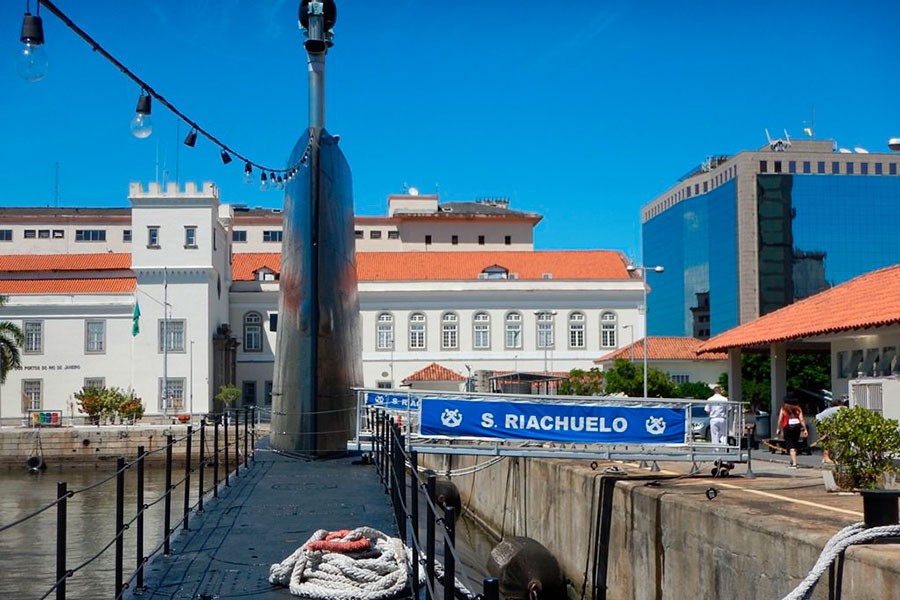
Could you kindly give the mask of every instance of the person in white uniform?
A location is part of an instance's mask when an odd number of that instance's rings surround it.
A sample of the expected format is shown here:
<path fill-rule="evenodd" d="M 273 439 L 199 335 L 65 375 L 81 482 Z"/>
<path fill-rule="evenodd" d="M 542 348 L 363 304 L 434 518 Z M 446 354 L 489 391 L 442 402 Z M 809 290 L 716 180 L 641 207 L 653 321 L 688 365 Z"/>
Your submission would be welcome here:
<path fill-rule="evenodd" d="M 727 443 L 726 430 L 726 422 L 728 407 L 726 403 L 727 399 L 721 394 L 722 390 L 720 386 L 713 387 L 713 394 L 708 400 L 705 410 L 710 418 L 710 439 L 713 444 L 723 444 Z"/>

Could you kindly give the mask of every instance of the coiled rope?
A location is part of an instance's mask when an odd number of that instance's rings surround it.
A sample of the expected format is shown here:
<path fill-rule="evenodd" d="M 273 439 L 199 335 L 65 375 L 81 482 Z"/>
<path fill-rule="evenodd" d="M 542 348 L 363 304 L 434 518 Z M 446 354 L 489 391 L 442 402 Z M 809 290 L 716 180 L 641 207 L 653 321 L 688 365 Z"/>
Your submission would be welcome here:
<path fill-rule="evenodd" d="M 371 527 L 360 527 L 356 529 L 330 532 L 323 529 L 315 532 L 309 540 L 283 561 L 270 567 L 269 583 L 288 587 L 292 595 L 327 600 L 379 600 L 394 597 L 404 590 L 409 583 L 408 570 L 412 563 L 412 549 L 405 546 L 399 538 L 393 538 Z M 456 579 L 453 585 L 462 597 L 474 599 L 475 595 Z M 426 557 L 420 552 L 419 563 L 424 566 L 420 570 L 419 584 L 424 584 Z M 441 563 L 435 562 L 435 576 L 443 584 L 444 574 Z"/>
<path fill-rule="evenodd" d="M 808 600 L 811 596 L 817 583 L 830 565 L 834 562 L 838 555 L 851 545 L 868 542 L 887 537 L 900 536 L 900 524 L 868 528 L 862 523 L 855 523 L 841 530 L 833 536 L 825 546 L 819 558 L 808 575 L 796 588 L 783 598 L 783 600 Z"/>

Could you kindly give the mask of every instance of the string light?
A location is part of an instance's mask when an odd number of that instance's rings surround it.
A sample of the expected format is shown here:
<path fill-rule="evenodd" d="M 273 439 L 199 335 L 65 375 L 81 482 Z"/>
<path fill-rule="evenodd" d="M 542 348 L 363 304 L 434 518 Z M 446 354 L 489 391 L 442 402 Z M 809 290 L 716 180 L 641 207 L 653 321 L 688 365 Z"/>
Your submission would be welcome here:
<path fill-rule="evenodd" d="M 248 184 L 253 182 L 252 175 L 252 165 L 247 161 L 244 168 L 244 182 Z"/>
<path fill-rule="evenodd" d="M 22 45 L 16 57 L 16 67 L 18 75 L 23 79 L 29 82 L 36 82 L 42 80 L 47 74 L 49 67 L 49 62 L 44 47 L 44 35 L 41 16 L 39 16 L 40 2 L 38 2 L 36 15 L 29 14 L 30 2 L 26 2 L 26 11 L 24 15 L 20 39 Z"/>
<path fill-rule="evenodd" d="M 87 43 L 98 54 L 104 58 L 138 85 L 142 90 L 135 117 L 132 121 L 132 133 L 137 137 L 145 138 L 152 133 L 152 126 L 150 122 L 151 98 L 155 99 L 161 104 L 191 127 L 183 143 L 190 147 L 195 147 L 197 135 L 201 134 L 221 150 L 220 157 L 224 164 L 229 164 L 234 157 L 245 162 L 245 176 L 247 167 L 259 169 L 262 173 L 261 178 L 261 189 L 274 189 L 277 185 L 277 173 L 286 175 L 292 168 L 296 172 L 306 160 L 306 152 L 300 162 L 283 169 L 275 169 L 256 162 L 231 148 L 182 112 L 151 86 L 113 56 L 58 8 L 51 0 L 37 0 L 37 14 L 42 5 Z M 38 81 L 46 75 L 47 68 L 42 21 L 39 14 L 31 15 L 29 11 L 29 3 L 27 1 L 20 40 L 25 45 L 17 61 L 17 66 L 21 75 L 29 81 Z M 269 171 L 271 186 L 267 184 L 265 171 Z M 140 126 L 135 129 L 135 121 L 140 121 Z"/>
<path fill-rule="evenodd" d="M 261 182 L 260 189 L 262 191 L 266 191 L 269 189 L 267 180 L 267 176 L 265 172 L 262 172 L 260 179 L 260 184 Z"/>
<path fill-rule="evenodd" d="M 150 136 L 153 130 L 151 116 L 151 97 L 142 92 L 138 99 L 136 109 L 136 113 L 130 124 L 131 133 L 137 138 L 144 139 Z"/>

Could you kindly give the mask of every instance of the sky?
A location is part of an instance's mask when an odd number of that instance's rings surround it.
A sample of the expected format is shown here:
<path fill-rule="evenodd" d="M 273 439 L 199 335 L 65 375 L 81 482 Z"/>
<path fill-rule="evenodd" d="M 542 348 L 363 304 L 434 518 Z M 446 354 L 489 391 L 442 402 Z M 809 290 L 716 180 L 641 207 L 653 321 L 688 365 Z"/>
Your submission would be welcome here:
<path fill-rule="evenodd" d="M 887 153 L 887 138 L 900 136 L 900 92 L 895 41 L 900 5 L 876 0 L 745 2 L 593 0 L 485 0 L 477 2 L 338 0 L 334 42 L 326 60 L 326 129 L 341 136 L 341 147 L 351 166 L 356 215 L 386 215 L 388 195 L 414 187 L 422 193 L 439 193 L 442 202 L 507 197 L 511 208 L 544 215 L 534 234 L 537 249 L 612 249 L 640 260 L 640 209 L 709 156 L 759 149 L 766 143 L 765 132 L 801 138 L 810 126 L 816 138 Z M 31 84 L 17 77 L 14 67 L 25 1 L 0 2 L 0 55 L 9 59 L 0 72 L 0 202 L 1 206 L 124 207 L 131 181 L 213 181 L 224 203 L 281 208 L 283 194 L 243 183 L 243 163 L 221 164 L 218 149 L 202 137 L 192 149 L 181 144 L 188 127 L 155 101 L 153 135 L 141 141 L 129 133 L 140 89 L 44 8 L 42 12 L 50 70 L 45 80 Z M 57 6 L 102 46 L 188 116 L 238 152 L 273 168 L 282 167 L 308 123 L 306 57 L 297 23 L 298 0 L 156 0 L 152 2 L 55 0 Z"/>

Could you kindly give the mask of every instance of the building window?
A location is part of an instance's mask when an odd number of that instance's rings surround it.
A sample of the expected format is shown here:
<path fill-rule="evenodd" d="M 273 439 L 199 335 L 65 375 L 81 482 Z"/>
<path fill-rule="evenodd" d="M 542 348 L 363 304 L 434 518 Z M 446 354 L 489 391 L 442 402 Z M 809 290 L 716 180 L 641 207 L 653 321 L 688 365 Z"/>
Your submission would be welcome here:
<path fill-rule="evenodd" d="M 8 229 L 0 229 L 0 241 L 12 241 L 13 237 L 12 230 Z"/>
<path fill-rule="evenodd" d="M 390 239 L 399 239 L 400 237 L 399 231 L 395 230 L 389 230 L 387 233 L 387 238 Z"/>
<path fill-rule="evenodd" d="M 128 243 L 132 242 L 132 230 L 128 229 L 124 230 L 123 229 L 122 241 Z"/>
<path fill-rule="evenodd" d="M 825 162 L 823 161 L 818 161 L 817 164 L 817 173 L 820 174 L 825 174 L 826 170 L 825 169 Z"/>
<path fill-rule="evenodd" d="M 164 381 L 161 377 L 159 380 L 158 392 L 159 396 L 158 401 L 158 409 L 163 412 L 178 412 L 183 411 L 184 407 L 185 387 L 185 378 L 168 378 Z M 169 387 L 166 394 L 165 387 Z"/>
<path fill-rule="evenodd" d="M 243 406 L 256 405 L 257 387 L 257 381 L 242 381 L 242 396 L 241 400 Z"/>
<path fill-rule="evenodd" d="M 22 380 L 22 398 L 25 411 L 36 411 L 41 409 L 42 405 L 42 380 Z"/>
<path fill-rule="evenodd" d="M 432 243 L 432 236 L 430 235 L 426 235 L 425 238 L 425 245 L 431 245 Z"/>
<path fill-rule="evenodd" d="M 27 354 L 43 354 L 43 321 L 23 321 L 23 330 L 25 341 L 23 348 L 23 352 Z"/>
<path fill-rule="evenodd" d="M 878 175 L 882 175 L 883 173 L 883 168 L 882 163 L 878 162 L 879 163 L 875 163 L 875 174 Z"/>
<path fill-rule="evenodd" d="M 238 243 L 247 243 L 247 230 L 232 230 L 232 241 Z"/>
<path fill-rule="evenodd" d="M 393 387 L 393 382 L 391 381 L 380 380 L 376 382 L 376 388 L 379 389 L 392 389 Z"/>
<path fill-rule="evenodd" d="M 387 312 L 378 314 L 376 326 L 376 350 L 394 350 L 394 322 L 393 315 Z"/>
<path fill-rule="evenodd" d="M 147 243 L 148 248 L 159 248 L 160 244 L 159 235 L 160 231 L 158 226 L 148 226 L 147 231 L 148 232 Z"/>
<path fill-rule="evenodd" d="M 451 238 L 451 244 L 454 245 L 458 245 L 459 241 L 459 236 L 457 235 L 452 235 Z"/>
<path fill-rule="evenodd" d="M 282 230 L 268 230 L 263 232 L 263 242 L 282 242 L 283 233 Z"/>
<path fill-rule="evenodd" d="M 445 350 L 458 349 L 458 316 L 454 313 L 447 312 L 442 316 L 441 339 L 441 347 Z"/>
<path fill-rule="evenodd" d="M 840 174 L 840 162 L 836 161 L 833 161 L 831 167 L 831 173 L 834 174 Z"/>
<path fill-rule="evenodd" d="M 370 230 L 369 235 L 370 239 L 381 239 L 382 237 L 382 232 L 379 230 Z"/>
<path fill-rule="evenodd" d="M 690 382 L 690 379 L 689 375 L 683 374 L 670 374 L 670 377 L 673 382 L 677 384 L 685 384 Z"/>
<path fill-rule="evenodd" d="M 789 161 L 788 164 L 788 172 L 791 173 L 796 173 L 796 161 Z"/>
<path fill-rule="evenodd" d="M 897 175 L 897 164 L 895 163 L 890 163 L 889 166 L 889 174 L 892 175 Z"/>
<path fill-rule="evenodd" d="M 585 334 L 585 315 L 580 312 L 574 312 L 569 315 L 569 347 L 575 349 L 583 349 L 586 347 Z"/>
<path fill-rule="evenodd" d="M 84 378 L 83 382 L 83 386 L 85 389 L 92 388 L 105 388 L 105 378 L 101 377 L 91 377 L 89 378 Z"/>
<path fill-rule="evenodd" d="M 185 320 L 166 320 L 164 319 L 159 321 L 159 343 L 158 348 L 159 352 L 184 352 L 185 348 L 184 340 L 185 324 Z M 163 340 L 167 341 L 165 346 Z"/>
<path fill-rule="evenodd" d="M 864 175 L 868 175 L 869 171 L 868 167 L 868 163 L 864 162 L 860 164 L 860 174 Z"/>
<path fill-rule="evenodd" d="M 262 352 L 262 318 L 259 312 L 249 312 L 244 315 L 243 326 L 243 343 L 245 352 Z"/>
<path fill-rule="evenodd" d="M 277 332 L 278 316 L 278 313 L 269 313 L 269 331 L 273 332 Z"/>
<path fill-rule="evenodd" d="M 75 242 L 99 242 L 106 241 L 106 230 L 75 230 Z"/>
<path fill-rule="evenodd" d="M 422 313 L 412 313 L 409 318 L 409 349 L 426 349 L 426 316 Z"/>
<path fill-rule="evenodd" d="M 782 161 L 774 161 L 774 172 L 777 173 L 781 173 L 782 171 Z"/>
<path fill-rule="evenodd" d="M 518 349 L 522 347 L 522 317 L 520 313 L 514 312 L 506 314 L 505 325 L 505 347 L 508 349 Z"/>
<path fill-rule="evenodd" d="M 185 231 L 184 244 L 185 248 L 197 248 L 197 230 L 196 226 L 185 226 L 184 233 Z"/>
<path fill-rule="evenodd" d="M 272 399 L 273 383 L 270 379 L 264 382 L 264 406 L 270 407 L 272 403 Z"/>
<path fill-rule="evenodd" d="M 473 321 L 473 347 L 476 349 L 490 349 L 490 318 L 488 313 L 482 312 L 474 314 Z"/>
<path fill-rule="evenodd" d="M 846 174 L 850 174 L 850 175 L 854 174 L 854 163 L 850 162 L 846 162 Z"/>
<path fill-rule="evenodd" d="M 767 173 L 768 169 L 768 165 L 767 161 L 763 160 L 762 160 L 760 161 L 759 162 L 759 172 L 762 173 Z"/>
<path fill-rule="evenodd" d="M 355 229 L 354 234 L 355 239 L 362 239 L 364 238 L 364 234 L 363 230 L 356 230 Z"/>
<path fill-rule="evenodd" d="M 604 312 L 601 316 L 601 347 L 606 348 L 614 348 L 616 345 L 616 339 L 617 319 L 615 313 L 609 312 Z"/>
<path fill-rule="evenodd" d="M 511 245 L 512 243 L 512 236 L 508 235 L 506 235 L 504 239 L 504 244 L 507 245 Z"/>
<path fill-rule="evenodd" d="M 48 229 L 44 230 L 38 230 L 38 239 L 50 239 L 50 231 L 51 230 Z"/>
<path fill-rule="evenodd" d="M 802 167 L 803 173 L 808 174 L 812 173 L 811 172 L 811 165 L 810 161 L 803 161 Z"/>
<path fill-rule="evenodd" d="M 32 239 L 36 238 L 36 230 L 32 229 L 28 229 L 24 230 L 24 238 L 27 239 Z"/>
<path fill-rule="evenodd" d="M 548 311 L 542 311 L 536 314 L 537 326 L 537 348 L 542 349 L 554 348 L 554 319 L 555 313 Z"/>
<path fill-rule="evenodd" d="M 478 245 L 485 245 L 485 236 L 483 235 L 479 235 L 478 238 Z"/>
<path fill-rule="evenodd" d="M 105 321 L 101 320 L 95 320 L 93 321 L 86 321 L 85 326 L 85 353 L 105 353 Z"/>

